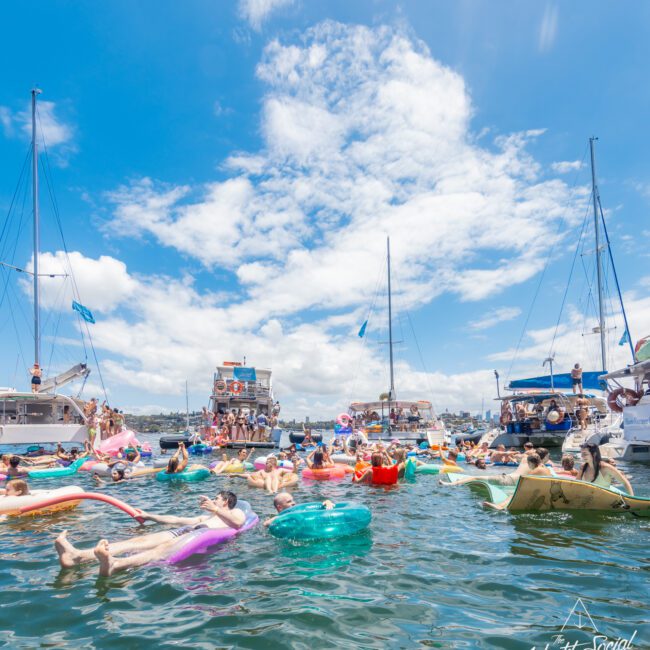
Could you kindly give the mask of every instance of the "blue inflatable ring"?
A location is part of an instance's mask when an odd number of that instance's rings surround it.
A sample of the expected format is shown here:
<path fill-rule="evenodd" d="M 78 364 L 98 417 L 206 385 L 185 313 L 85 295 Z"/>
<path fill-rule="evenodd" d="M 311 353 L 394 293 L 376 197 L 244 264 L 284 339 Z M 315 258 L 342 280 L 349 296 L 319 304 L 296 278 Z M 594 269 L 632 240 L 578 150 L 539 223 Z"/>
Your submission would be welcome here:
<path fill-rule="evenodd" d="M 364 530 L 370 523 L 372 515 L 369 509 L 362 504 L 351 502 L 344 502 L 335 505 L 333 509 L 325 509 L 321 503 L 309 503 L 292 507 L 279 514 L 272 522 L 269 527 L 269 532 L 277 538 L 299 541 L 306 541 L 328 539 L 352 535 Z"/>

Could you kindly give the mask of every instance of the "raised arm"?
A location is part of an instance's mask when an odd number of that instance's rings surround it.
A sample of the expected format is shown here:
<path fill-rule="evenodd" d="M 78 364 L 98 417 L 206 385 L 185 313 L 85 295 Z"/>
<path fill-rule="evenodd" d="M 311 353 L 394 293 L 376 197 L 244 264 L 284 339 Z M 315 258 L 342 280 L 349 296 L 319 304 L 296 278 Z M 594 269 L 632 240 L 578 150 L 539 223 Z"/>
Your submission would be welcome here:
<path fill-rule="evenodd" d="M 603 461 L 601 464 L 601 471 L 604 464 L 606 467 L 606 469 L 610 474 L 612 476 L 622 483 L 625 488 L 626 492 L 631 495 L 634 495 L 633 489 L 628 479 L 622 472 L 612 465 Z"/>
<path fill-rule="evenodd" d="M 142 511 L 140 514 L 143 519 L 163 524 L 180 525 L 192 525 L 201 523 L 210 518 L 208 515 L 203 515 L 195 517 L 180 517 L 172 515 L 159 515 Z"/>

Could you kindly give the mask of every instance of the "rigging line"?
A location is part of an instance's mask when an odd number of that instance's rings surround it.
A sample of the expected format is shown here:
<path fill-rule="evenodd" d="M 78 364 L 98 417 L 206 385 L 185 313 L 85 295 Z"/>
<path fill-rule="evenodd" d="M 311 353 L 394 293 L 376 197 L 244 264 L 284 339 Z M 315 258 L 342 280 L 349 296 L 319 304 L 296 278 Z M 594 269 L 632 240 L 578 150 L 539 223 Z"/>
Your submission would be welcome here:
<path fill-rule="evenodd" d="M 425 374 L 425 381 L 427 385 L 427 389 L 429 394 L 431 398 L 431 402 L 434 413 L 438 413 L 433 398 L 434 394 L 430 382 L 429 372 L 425 363 L 424 359 L 419 343 L 419 341 L 415 333 L 415 330 L 411 319 L 410 312 L 407 310 L 405 311 L 413 336 L 414 342 L 415 342 L 421 364 Z"/>
<path fill-rule="evenodd" d="M 25 365 L 26 366 L 25 358 L 22 347 L 20 334 L 18 328 L 15 318 L 15 310 L 11 309 L 11 305 L 9 305 L 9 311 L 14 328 L 16 336 L 16 341 L 18 346 L 20 357 Z"/>
<path fill-rule="evenodd" d="M 363 354 L 366 349 L 368 336 L 364 334 L 362 338 L 362 343 L 357 360 L 356 369 L 353 380 L 352 387 L 352 394 L 356 393 L 357 386 L 359 379 L 361 365 Z M 377 300 L 384 272 L 386 261 L 384 260 L 380 269 L 375 287 L 374 296 L 366 319 L 369 324 Z M 348 401 L 351 401 L 351 395 L 348 393 Z"/>
<path fill-rule="evenodd" d="M 31 154 L 31 147 L 28 147 L 27 153 L 13 194 L 10 203 L 0 236 L 0 241 L 2 241 L 9 224 L 11 215 L 12 212 L 21 187 L 26 178 L 26 170 Z M 1 254 L 4 255 L 4 248 Z"/>
<path fill-rule="evenodd" d="M 620 303 L 623 315 L 628 341 L 633 362 L 635 362 L 635 351 L 632 342 L 632 337 L 630 332 L 626 313 L 617 273 L 614 263 L 610 240 L 599 196 L 598 199 L 598 205 L 607 245 L 610 260 Z"/>
<path fill-rule="evenodd" d="M 560 230 L 562 226 L 561 219 L 558 223 L 555 240 L 550 249 L 530 306 L 512 359 L 506 375 L 505 381 L 508 381 L 519 352 L 523 338 L 527 330 L 528 324 L 544 278 L 557 243 Z M 571 186 L 571 190 L 575 189 L 579 175 L 583 168 L 588 148 L 586 144 L 580 164 L 574 175 L 573 182 Z M 568 199 L 564 210 L 568 210 L 569 203 L 570 199 Z"/>
<path fill-rule="evenodd" d="M 577 257 L 579 252 L 586 226 L 588 213 L 586 210 L 580 234 L 575 250 L 570 269 L 570 271 L 562 300 L 560 309 L 549 351 L 548 357 L 552 357 L 553 350 L 556 339 L 564 308 L 574 270 Z"/>
<path fill-rule="evenodd" d="M 25 207 L 27 194 L 28 184 L 24 183 L 20 218 L 18 224 L 14 241 L 13 251 L 11 257 L 11 262 L 14 263 L 16 256 L 18 247 L 18 243 L 25 218 Z M 10 276 L 8 273 L 3 291 L 2 299 L 0 297 L 0 308 L 7 296 Z M 6 240 L 8 244 L 9 236 L 7 235 Z"/>
<path fill-rule="evenodd" d="M 61 321 L 63 312 L 59 311 L 58 317 L 54 332 L 54 336 L 52 342 L 50 350 L 50 354 L 47 366 L 46 375 L 49 375 L 55 348 L 58 335 L 59 328 Z"/>
<path fill-rule="evenodd" d="M 75 299 L 81 302 L 81 298 L 73 268 L 70 259 L 68 248 L 63 229 L 55 193 L 53 187 L 53 181 L 49 159 L 49 154 L 41 128 L 41 132 L 43 144 L 44 158 L 41 162 L 44 170 L 44 174 L 57 225 L 60 235 L 72 283 L 73 293 Z M 84 351 L 84 360 L 88 360 L 88 355 L 85 338 L 83 331 L 84 324 L 85 325 L 95 361 L 106 401 L 108 402 L 108 398 L 102 376 L 97 356 L 87 322 L 77 313 L 77 317 Z"/>

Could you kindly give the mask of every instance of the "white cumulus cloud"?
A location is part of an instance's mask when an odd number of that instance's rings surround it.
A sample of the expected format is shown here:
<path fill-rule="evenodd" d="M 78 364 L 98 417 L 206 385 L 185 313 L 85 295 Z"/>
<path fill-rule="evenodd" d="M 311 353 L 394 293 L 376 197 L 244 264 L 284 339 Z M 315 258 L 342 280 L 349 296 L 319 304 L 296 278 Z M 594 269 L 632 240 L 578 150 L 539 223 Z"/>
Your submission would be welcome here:
<path fill-rule="evenodd" d="M 469 328 L 475 330 L 482 330 L 491 328 L 500 323 L 515 319 L 521 314 L 521 309 L 517 307 L 503 307 L 491 310 L 485 314 L 479 319 L 472 321 L 468 324 Z"/>
<path fill-rule="evenodd" d="M 257 31 L 261 30 L 263 23 L 267 20 L 271 13 L 279 9 L 293 4 L 295 0 L 239 0 L 239 13 L 242 18 L 249 22 L 252 28 Z"/>

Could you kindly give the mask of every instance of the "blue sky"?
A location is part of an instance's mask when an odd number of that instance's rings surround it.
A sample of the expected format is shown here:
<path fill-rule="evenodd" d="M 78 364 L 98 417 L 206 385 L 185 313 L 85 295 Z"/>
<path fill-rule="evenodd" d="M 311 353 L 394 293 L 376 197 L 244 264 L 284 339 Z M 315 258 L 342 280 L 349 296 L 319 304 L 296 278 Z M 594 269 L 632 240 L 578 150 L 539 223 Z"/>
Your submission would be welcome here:
<path fill-rule="evenodd" d="M 6 215 L 28 143 L 22 127 L 33 83 L 43 88 L 40 109 L 65 236 L 83 302 L 93 309 L 99 322 L 91 329 L 111 401 L 119 407 L 140 411 L 182 408 L 185 377 L 189 378 L 192 406 L 205 403 L 212 367 L 229 357 L 273 367 L 277 393 L 291 416 L 336 414 L 349 399 L 373 399 L 386 385 L 384 313 L 375 309 L 365 342 L 355 336 L 370 307 L 382 268 L 386 234 L 393 240 L 396 305 L 405 334 L 398 356 L 398 395 L 432 399 L 439 409 L 477 408 L 494 395 L 492 369 L 511 375 L 538 373 L 549 349 L 557 354 L 558 364 L 594 366 L 596 346 L 585 278 L 593 272 L 593 243 L 584 242 L 555 343 L 551 343 L 579 232 L 588 206 L 589 166 L 577 167 L 595 133 L 600 187 L 635 339 L 650 330 L 647 261 L 650 172 L 648 160 L 648 7 L 621 8 L 612 3 L 418 2 L 322 2 L 250 0 L 237 3 L 186 2 L 16 3 L 6 8 L 0 49 L 4 62 L 0 92 L 0 206 Z M 0 384 L 25 387 L 30 359 L 27 287 L 10 278 L 16 289 L 2 305 Z M 54 280 L 44 290 L 44 347 L 53 372 L 84 355 L 69 306 L 69 288 Z M 67 266 L 48 201 L 43 195 L 43 264 L 54 273 Z M 623 330 L 614 303 L 609 336 L 612 365 L 628 361 L 616 342 Z M 30 265 L 30 240 L 26 230 L 16 246 L 16 265 Z M 551 258 L 517 355 L 513 355 L 549 253 Z M 408 324 L 407 311 L 417 335 L 426 373 Z M 101 393 L 96 371 L 86 392 Z M 20 314 L 15 327 L 7 309 Z"/>

